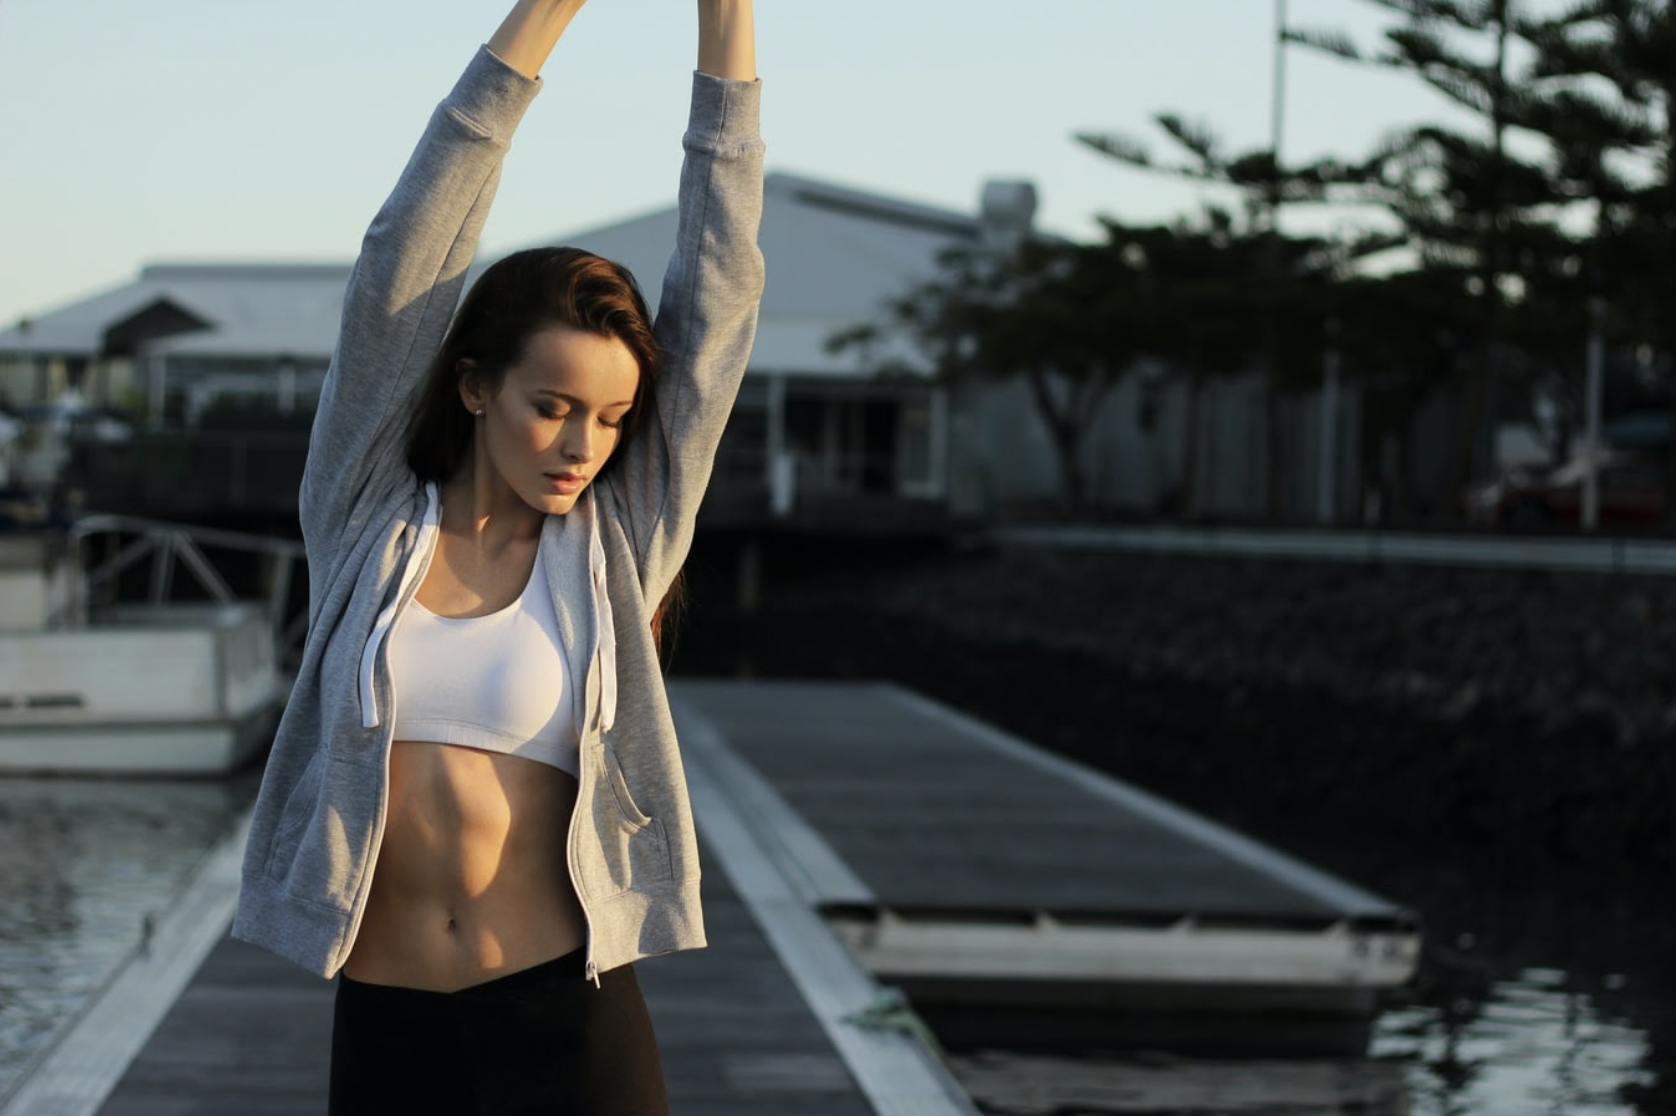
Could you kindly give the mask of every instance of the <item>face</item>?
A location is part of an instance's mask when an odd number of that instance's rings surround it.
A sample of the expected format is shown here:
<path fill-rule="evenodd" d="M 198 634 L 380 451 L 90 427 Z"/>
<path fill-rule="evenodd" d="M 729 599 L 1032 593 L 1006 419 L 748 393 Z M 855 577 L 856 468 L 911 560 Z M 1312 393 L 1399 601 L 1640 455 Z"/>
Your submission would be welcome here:
<path fill-rule="evenodd" d="M 461 378 L 461 397 L 469 410 L 483 409 L 476 421 L 478 466 L 488 466 L 509 491 L 530 507 L 545 514 L 566 514 L 614 452 L 639 382 L 639 367 L 630 349 L 618 339 L 556 325 L 533 335 L 521 360 L 507 370 L 496 388 L 486 390 L 470 373 Z"/>

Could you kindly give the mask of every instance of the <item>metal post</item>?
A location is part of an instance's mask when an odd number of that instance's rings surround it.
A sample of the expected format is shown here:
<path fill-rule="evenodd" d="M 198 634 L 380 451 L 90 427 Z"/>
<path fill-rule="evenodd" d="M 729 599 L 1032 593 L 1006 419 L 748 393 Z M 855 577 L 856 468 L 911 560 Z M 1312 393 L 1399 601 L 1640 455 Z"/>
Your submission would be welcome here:
<path fill-rule="evenodd" d="M 1331 524 L 1336 516 L 1335 500 L 1338 474 L 1338 426 L 1340 406 L 1340 355 L 1338 341 L 1340 323 L 1336 315 L 1328 318 L 1325 325 L 1326 343 L 1323 361 L 1323 380 L 1320 402 L 1320 453 L 1318 466 L 1317 517 L 1321 524 Z"/>
<path fill-rule="evenodd" d="M 1262 486 L 1261 505 L 1267 518 L 1286 514 L 1288 479 L 1282 471 L 1285 460 L 1281 443 L 1279 330 L 1278 310 L 1272 308 L 1266 313 L 1261 336 L 1263 377 L 1261 466 Z M 1281 231 L 1279 227 L 1282 198 L 1282 160 L 1286 66 L 1287 0 L 1275 0 L 1271 117 L 1272 163 L 1265 198 L 1267 212 L 1266 263 L 1269 281 L 1278 285 L 1283 281 Z"/>
<path fill-rule="evenodd" d="M 1583 531 L 1595 531 L 1599 520 L 1599 460 L 1601 444 L 1602 404 L 1604 372 L 1604 342 L 1603 335 L 1604 299 L 1596 294 L 1589 301 L 1590 330 L 1587 344 L 1584 447 L 1585 459 L 1582 493 L 1581 526 Z"/>
<path fill-rule="evenodd" d="M 280 358 L 276 385 L 277 397 L 277 410 L 282 415 L 289 416 L 295 411 L 298 388 L 298 371 L 294 358 L 287 356 Z"/>
<path fill-rule="evenodd" d="M 949 403 L 947 385 L 937 384 L 931 388 L 929 422 L 929 455 L 931 478 L 929 495 L 941 501 L 947 501 L 949 497 Z"/>
<path fill-rule="evenodd" d="M 1275 179 L 1274 192 L 1271 196 L 1270 221 L 1277 226 L 1278 210 L 1279 175 L 1284 124 L 1284 115 L 1287 9 L 1287 0 L 1275 0 L 1274 61 L 1271 110 L 1271 131 Z"/>
<path fill-rule="evenodd" d="M 160 353 L 150 353 L 147 358 L 150 395 L 149 406 L 150 410 L 149 425 L 152 430 L 163 429 L 166 400 L 166 357 Z"/>
<path fill-rule="evenodd" d="M 785 432 L 786 414 L 786 375 L 773 373 L 768 376 L 767 420 L 765 464 L 765 480 L 768 490 L 771 515 L 779 519 L 790 514 L 794 503 L 795 491 L 795 475 L 791 472 Z"/>

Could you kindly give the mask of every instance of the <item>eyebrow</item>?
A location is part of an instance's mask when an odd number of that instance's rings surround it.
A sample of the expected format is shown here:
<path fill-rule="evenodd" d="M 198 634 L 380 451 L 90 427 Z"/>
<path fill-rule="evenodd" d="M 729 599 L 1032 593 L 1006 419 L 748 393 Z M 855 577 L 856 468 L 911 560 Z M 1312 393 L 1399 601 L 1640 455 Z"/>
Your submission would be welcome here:
<path fill-rule="evenodd" d="M 585 409 L 589 406 L 586 401 L 573 395 L 548 388 L 535 388 L 533 394 L 554 398 Z M 633 406 L 634 399 L 630 399 L 603 404 L 596 409 L 605 410 L 619 406 Z"/>

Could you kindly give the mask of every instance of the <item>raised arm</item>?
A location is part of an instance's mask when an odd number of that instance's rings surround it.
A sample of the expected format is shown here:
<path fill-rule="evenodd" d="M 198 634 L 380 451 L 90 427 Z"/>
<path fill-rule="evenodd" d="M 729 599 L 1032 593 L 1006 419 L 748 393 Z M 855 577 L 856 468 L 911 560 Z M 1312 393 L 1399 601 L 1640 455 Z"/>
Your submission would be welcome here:
<path fill-rule="evenodd" d="M 745 81 L 756 80 L 754 21 L 751 0 L 698 0 L 699 18 L 698 71 L 714 77 Z"/>
<path fill-rule="evenodd" d="M 607 498 L 616 501 L 637 557 L 646 601 L 657 602 L 678 570 L 690 544 L 694 519 L 710 477 L 719 440 L 736 398 L 752 346 L 764 280 L 763 260 L 757 242 L 763 199 L 763 147 L 758 128 L 760 85 L 755 79 L 755 47 L 751 0 L 698 0 L 699 48 L 679 191 L 676 242 L 664 278 L 654 330 L 664 357 L 651 414 L 613 463 L 614 474 L 604 477 Z"/>
<path fill-rule="evenodd" d="M 540 84 L 534 78 L 585 0 L 518 0 L 431 118 L 404 172 L 367 231 L 346 292 L 338 343 L 316 416 L 300 499 L 305 538 L 329 542 L 346 533 L 366 493 L 384 491 L 407 475 L 403 439 L 412 398 L 451 318 L 499 180 L 502 161 L 514 130 Z"/>

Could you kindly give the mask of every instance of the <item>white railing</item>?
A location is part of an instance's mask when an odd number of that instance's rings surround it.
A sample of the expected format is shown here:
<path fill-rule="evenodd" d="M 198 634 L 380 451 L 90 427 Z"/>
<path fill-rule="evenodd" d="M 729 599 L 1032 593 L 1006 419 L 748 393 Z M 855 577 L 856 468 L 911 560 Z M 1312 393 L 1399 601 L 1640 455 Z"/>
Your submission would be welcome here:
<path fill-rule="evenodd" d="M 177 569 L 183 568 L 214 603 L 230 604 L 239 599 L 214 564 L 205 556 L 204 548 L 256 554 L 264 559 L 262 600 L 273 639 L 275 662 L 288 667 L 297 661 L 306 627 L 306 610 L 289 617 L 288 603 L 294 572 L 305 556 L 303 546 L 297 541 L 113 514 L 93 514 L 79 519 L 68 529 L 74 558 L 84 571 L 78 588 L 49 623 L 83 624 L 97 599 L 115 604 L 122 573 L 149 560 L 147 603 L 158 606 L 171 601 Z M 115 549 L 108 557 L 91 565 L 96 538 L 108 537 Z"/>

